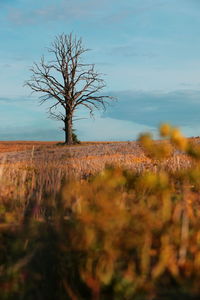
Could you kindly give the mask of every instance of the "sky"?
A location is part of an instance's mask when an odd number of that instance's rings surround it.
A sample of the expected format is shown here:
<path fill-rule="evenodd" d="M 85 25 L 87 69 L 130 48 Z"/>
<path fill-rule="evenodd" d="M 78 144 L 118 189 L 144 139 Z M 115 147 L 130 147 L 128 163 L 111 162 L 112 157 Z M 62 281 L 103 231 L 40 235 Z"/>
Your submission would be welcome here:
<path fill-rule="evenodd" d="M 186 136 L 200 136 L 200 0 L 47 0 L 0 0 L 0 121 L 0 140 L 63 140 L 62 124 L 47 117 L 48 103 L 39 106 L 39 94 L 33 94 L 23 83 L 31 77 L 30 69 L 34 61 L 39 62 L 41 55 L 48 56 L 47 49 L 58 34 L 71 32 L 78 37 L 82 37 L 84 47 L 91 49 L 84 58 L 87 63 L 94 63 L 97 71 L 104 74 L 104 78 L 107 85 L 103 93 L 115 96 L 118 100 L 112 103 L 105 112 L 96 112 L 95 119 L 91 119 L 87 113 L 81 109 L 76 113 L 81 119 L 74 123 L 79 140 L 135 140 L 142 131 L 156 133 L 159 123 L 168 122 L 180 128 Z"/>

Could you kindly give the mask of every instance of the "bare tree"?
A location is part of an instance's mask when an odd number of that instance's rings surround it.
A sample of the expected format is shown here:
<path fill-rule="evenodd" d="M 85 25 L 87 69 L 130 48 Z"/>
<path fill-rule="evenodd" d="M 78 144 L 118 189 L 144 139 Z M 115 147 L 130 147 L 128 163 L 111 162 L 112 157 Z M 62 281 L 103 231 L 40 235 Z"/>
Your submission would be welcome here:
<path fill-rule="evenodd" d="M 100 94 L 101 90 L 105 87 L 105 83 L 101 76 L 101 74 L 95 71 L 94 64 L 84 64 L 82 61 L 82 55 L 89 50 L 85 49 L 82 44 L 82 39 L 78 39 L 70 33 L 69 35 L 63 34 L 57 36 L 51 46 L 48 51 L 53 58 L 52 60 L 46 62 L 43 56 L 39 63 L 34 63 L 33 67 L 29 70 L 33 73 L 30 80 L 26 81 L 25 85 L 31 88 L 33 92 L 38 92 L 43 94 L 40 97 L 42 103 L 48 101 L 50 102 L 49 113 L 51 118 L 64 121 L 65 143 L 68 144 L 73 144 L 73 139 L 72 135 L 73 129 L 73 118 L 75 110 L 81 105 L 88 109 L 92 116 L 94 109 L 105 108 L 106 103 L 113 98 L 109 96 Z M 54 100 L 53 103 L 49 101 Z"/>

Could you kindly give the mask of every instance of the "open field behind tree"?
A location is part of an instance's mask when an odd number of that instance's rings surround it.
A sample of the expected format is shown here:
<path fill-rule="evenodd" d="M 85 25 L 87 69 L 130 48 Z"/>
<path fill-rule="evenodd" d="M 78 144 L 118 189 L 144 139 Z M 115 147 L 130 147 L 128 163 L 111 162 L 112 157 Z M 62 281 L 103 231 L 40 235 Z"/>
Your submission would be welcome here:
<path fill-rule="evenodd" d="M 156 169 L 160 163 L 152 160 L 144 151 L 139 142 L 84 142 L 79 145 L 65 146 L 59 145 L 57 142 L 21 141 L 11 142 L 0 142 L 0 159 L 1 167 L 20 169 L 21 165 L 29 167 L 32 166 L 36 167 L 44 165 L 53 166 L 56 168 L 62 169 L 66 175 L 73 176 L 80 178 L 95 174 L 104 169 L 106 165 L 114 165 L 131 169 L 134 171 L 143 171 L 149 169 Z M 162 161 L 162 167 L 175 169 L 190 166 L 190 160 L 181 152 L 174 151 L 171 156 Z M 199 139 L 189 139 L 195 144 L 199 144 Z"/>
<path fill-rule="evenodd" d="M 72 146 L 63 146 L 57 145 L 57 142 L 27 142 L 19 141 L 17 142 L 0 142 L 0 181 L 1 185 L 0 194 L 0 198 L 14 203 L 15 200 L 24 206 L 30 198 L 35 197 L 39 203 L 45 194 L 55 197 L 60 189 L 64 180 L 70 180 L 74 179 L 81 180 L 86 180 L 102 171 L 108 166 L 123 168 L 137 173 L 150 172 L 159 172 L 160 170 L 177 172 L 177 170 L 190 168 L 192 164 L 192 159 L 182 152 L 176 150 L 168 157 L 161 160 L 155 159 L 149 156 L 139 142 L 87 142 Z M 198 145 L 200 139 L 190 139 L 191 142 Z M 159 144 L 160 140 L 155 143 Z"/>

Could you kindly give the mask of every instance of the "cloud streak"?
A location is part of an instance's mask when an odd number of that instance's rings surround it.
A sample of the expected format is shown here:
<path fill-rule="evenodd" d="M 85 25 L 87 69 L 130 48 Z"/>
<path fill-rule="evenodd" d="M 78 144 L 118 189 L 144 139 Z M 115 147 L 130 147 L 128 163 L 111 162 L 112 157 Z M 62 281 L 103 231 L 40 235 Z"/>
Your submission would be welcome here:
<path fill-rule="evenodd" d="M 124 45 L 126 46 L 122 46 L 112 47 L 113 48 L 109 51 L 109 55 L 116 56 L 122 56 L 127 58 L 134 57 L 142 57 L 153 58 L 158 56 L 157 54 L 150 51 L 138 51 L 135 46 L 129 45 Z"/>
<path fill-rule="evenodd" d="M 79 0 L 59 1 L 55 4 L 55 1 L 50 1 L 50 4 L 42 6 L 38 4 L 35 8 L 27 9 L 15 7 L 16 8 L 11 8 L 8 15 L 8 19 L 13 23 L 18 25 L 35 24 L 47 22 L 58 21 L 63 21 L 63 20 L 67 22 L 75 19 L 78 20 L 82 19 L 97 18 L 101 14 L 101 10 L 106 2 L 105 0 L 101 1 L 102 2 L 88 0 L 83 2 Z"/>
<path fill-rule="evenodd" d="M 141 1 L 137 1 L 132 3 L 128 2 L 124 4 L 123 8 L 116 6 L 118 8 L 113 7 L 114 1 L 111 0 L 110 3 L 106 0 L 84 0 L 86 1 L 77 0 L 57 1 L 56 5 L 54 1 L 50 0 L 43 5 L 42 6 L 40 1 L 36 1 L 35 7 L 27 9 L 17 7 L 11 8 L 8 15 L 8 19 L 15 24 L 19 25 L 32 24 L 62 20 L 69 21 L 73 19 L 82 20 L 80 19 L 89 20 L 102 21 L 106 23 L 112 24 L 121 22 L 125 20 L 129 17 L 133 15 L 139 15 L 143 13 L 159 7 L 164 5 L 162 0 L 153 1 L 151 0 L 145 0 L 141 5 Z M 10 0 L 9 3 L 13 2 Z"/>
<path fill-rule="evenodd" d="M 149 12 L 158 8 L 163 7 L 166 3 L 161 0 L 148 0 L 141 2 L 140 0 L 139 2 L 137 1 L 132 3 L 132 5 L 127 5 L 127 7 L 117 12 L 106 17 L 105 20 L 108 23 L 121 23 L 127 20 L 127 18 L 129 18 L 133 16 L 141 15 L 145 13 Z"/>

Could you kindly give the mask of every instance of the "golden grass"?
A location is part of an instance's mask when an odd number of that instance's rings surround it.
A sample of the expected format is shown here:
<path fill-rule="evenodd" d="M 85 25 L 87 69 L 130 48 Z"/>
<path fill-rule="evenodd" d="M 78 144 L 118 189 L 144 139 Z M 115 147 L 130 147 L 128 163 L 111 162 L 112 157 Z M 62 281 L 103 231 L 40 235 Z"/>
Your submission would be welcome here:
<path fill-rule="evenodd" d="M 57 146 L 53 143 L 28 142 L 26 143 L 22 142 L 18 144 L 12 142 L 7 144 L 3 143 L 6 149 L 15 149 L 16 146 L 18 150 L 14 152 L 10 151 L 1 154 L 0 173 L 0 182 L 1 186 L 0 193 L 0 199 L 7 202 L 12 201 L 15 206 L 15 210 L 17 205 L 22 206 L 32 197 L 36 198 L 39 203 L 45 195 L 51 194 L 51 197 L 55 197 L 56 193 L 60 190 L 63 178 L 70 179 L 70 178 L 85 179 L 104 170 L 106 166 L 111 165 L 140 173 L 148 170 L 156 172 L 162 169 L 175 171 L 181 169 L 190 167 L 191 163 L 191 159 L 187 156 L 183 154 L 175 154 L 161 162 L 151 158 L 146 155 L 143 150 L 136 142 L 126 143 L 93 144 L 76 147 Z M 31 147 L 22 150 L 20 147 Z"/>
<path fill-rule="evenodd" d="M 58 142 L 51 142 L 33 141 L 0 141 L 0 153 L 11 152 L 16 151 L 20 151 L 29 150 L 33 148 L 33 146 L 36 147 L 45 147 L 54 145 Z"/>
<path fill-rule="evenodd" d="M 38 148 L 48 148 L 54 146 L 55 146 L 60 143 L 61 145 L 62 143 L 63 142 L 53 141 L 0 141 L 0 153 L 18 151 L 31 150 L 33 147 Z M 107 145 L 105 144 L 110 144 L 117 143 L 115 144 L 124 143 L 128 143 L 126 142 L 120 142 L 114 141 L 116 142 L 94 141 L 88 141 L 84 142 L 81 142 L 81 146 L 102 144 Z M 73 147 L 78 146 L 80 146 L 78 143 L 77 145 L 73 145 Z M 71 147 L 69 146 L 64 146 L 67 147 Z"/>

